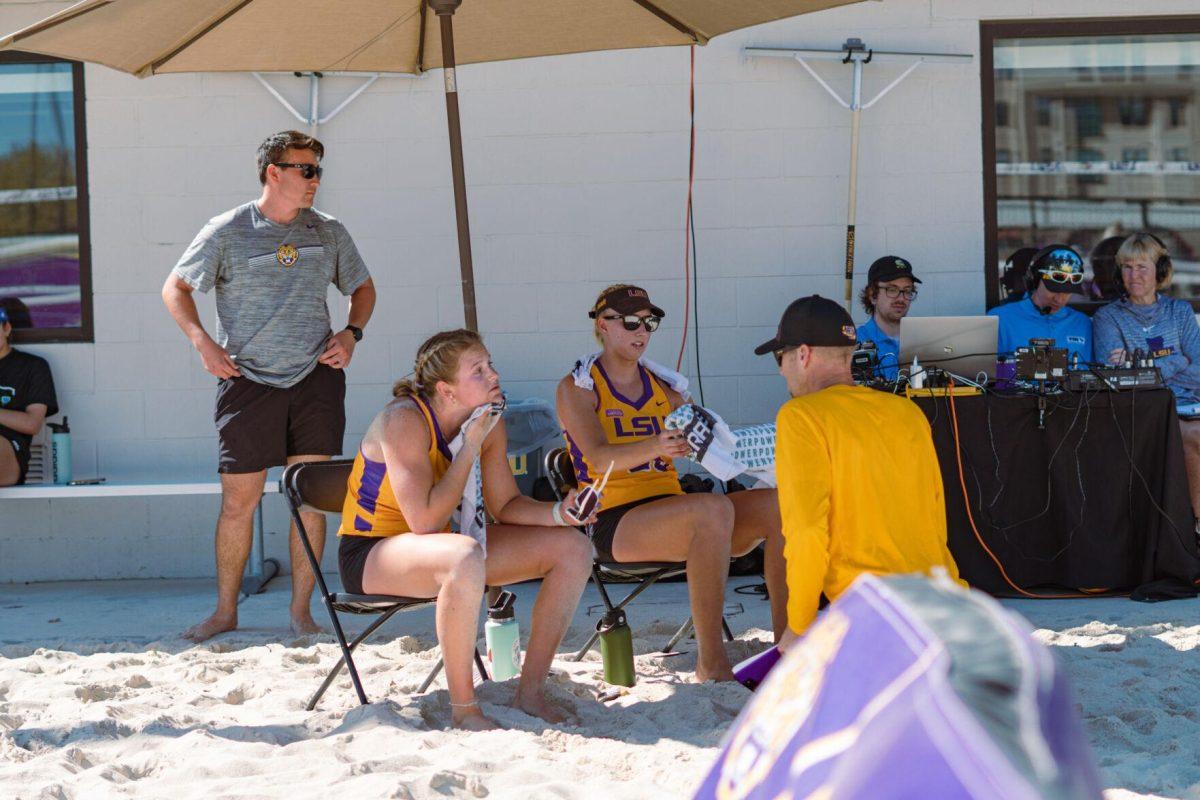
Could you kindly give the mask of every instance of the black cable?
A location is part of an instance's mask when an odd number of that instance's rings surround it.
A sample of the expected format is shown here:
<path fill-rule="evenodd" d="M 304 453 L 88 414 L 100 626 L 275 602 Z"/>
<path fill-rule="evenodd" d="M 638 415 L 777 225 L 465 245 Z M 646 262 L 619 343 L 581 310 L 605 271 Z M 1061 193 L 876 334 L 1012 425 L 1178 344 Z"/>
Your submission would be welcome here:
<path fill-rule="evenodd" d="M 693 280 L 694 338 L 696 358 L 696 377 L 701 406 L 705 406 L 703 383 L 701 369 L 700 342 L 699 338 L 700 320 L 698 296 L 698 258 L 696 246 L 696 234 L 694 220 L 694 202 L 688 209 L 688 224 L 690 228 L 690 235 L 692 251 L 692 260 Z M 695 122 L 694 109 L 693 107 L 692 126 L 694 130 Z"/>

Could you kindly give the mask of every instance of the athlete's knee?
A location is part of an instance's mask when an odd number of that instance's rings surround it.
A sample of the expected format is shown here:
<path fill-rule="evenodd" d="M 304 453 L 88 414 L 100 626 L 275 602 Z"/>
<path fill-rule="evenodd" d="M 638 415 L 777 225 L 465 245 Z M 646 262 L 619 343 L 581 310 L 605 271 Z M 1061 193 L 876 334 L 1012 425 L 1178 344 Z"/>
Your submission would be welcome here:
<path fill-rule="evenodd" d="M 478 542 L 467 536 L 457 536 L 455 540 L 446 544 L 445 573 L 445 582 L 460 585 L 477 585 L 482 589 L 486 573 L 484 553 Z"/>
<path fill-rule="evenodd" d="M 718 538 L 731 539 L 735 513 L 732 503 L 724 494 L 701 493 L 690 495 L 692 502 L 691 512 L 695 534 L 707 538 Z"/>
<path fill-rule="evenodd" d="M 591 542 L 587 537 L 575 530 L 567 529 L 557 534 L 556 545 L 557 555 L 555 567 L 581 574 L 586 578 L 590 573 L 593 560 L 593 552 Z"/>

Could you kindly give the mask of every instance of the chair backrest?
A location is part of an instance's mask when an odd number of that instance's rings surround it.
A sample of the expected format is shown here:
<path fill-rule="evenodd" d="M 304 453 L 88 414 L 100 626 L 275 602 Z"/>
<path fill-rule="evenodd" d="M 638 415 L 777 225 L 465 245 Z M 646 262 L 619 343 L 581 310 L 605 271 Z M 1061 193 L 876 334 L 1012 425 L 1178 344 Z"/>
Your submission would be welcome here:
<path fill-rule="evenodd" d="M 577 479 L 569 452 L 564 446 L 549 451 L 546 455 L 544 461 L 544 471 L 557 498 L 561 499 L 566 496 L 569 490 L 577 486 Z"/>
<path fill-rule="evenodd" d="M 297 510 L 338 513 L 342 510 L 354 461 L 350 459 L 335 459 L 335 460 L 294 464 L 285 469 L 280 481 L 286 498 L 297 506 Z"/>

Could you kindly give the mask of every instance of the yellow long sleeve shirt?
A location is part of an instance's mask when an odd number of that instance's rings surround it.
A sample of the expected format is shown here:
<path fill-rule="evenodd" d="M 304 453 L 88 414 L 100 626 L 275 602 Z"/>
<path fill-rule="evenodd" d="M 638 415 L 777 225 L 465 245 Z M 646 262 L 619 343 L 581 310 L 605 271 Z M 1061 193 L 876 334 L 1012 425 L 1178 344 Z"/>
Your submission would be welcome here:
<path fill-rule="evenodd" d="M 787 566 L 789 628 L 801 634 L 816 617 L 821 592 L 834 601 L 863 572 L 882 574 L 926 572 L 941 566 L 957 581 L 959 572 L 948 547 L 942 481 L 928 421 L 912 401 L 863 387 L 839 385 L 788 401 L 777 415 L 776 470 Z"/>

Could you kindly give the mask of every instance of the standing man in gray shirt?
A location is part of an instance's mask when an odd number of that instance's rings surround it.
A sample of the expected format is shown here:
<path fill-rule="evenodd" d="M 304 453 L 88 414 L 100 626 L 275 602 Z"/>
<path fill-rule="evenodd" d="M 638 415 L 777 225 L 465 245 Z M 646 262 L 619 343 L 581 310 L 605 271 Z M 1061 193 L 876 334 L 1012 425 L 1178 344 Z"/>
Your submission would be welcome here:
<path fill-rule="evenodd" d="M 295 130 L 269 136 L 257 150 L 258 173 L 263 189 L 260 198 L 211 219 L 186 250 L 165 283 L 162 294 L 168 310 L 199 353 L 205 369 L 218 379 L 215 419 L 218 434 L 222 503 L 216 531 L 217 608 L 210 617 L 185 631 L 184 637 L 197 642 L 237 627 L 237 598 L 252 539 L 252 516 L 262 495 L 267 468 L 277 465 L 324 460 L 341 453 L 345 419 L 345 369 L 371 315 L 377 297 L 372 280 L 348 232 L 336 219 L 311 208 L 322 175 L 323 144 Z M 292 569 L 291 627 L 296 634 L 320 632 L 309 610 L 314 581 L 293 524 L 289 540 Z M 216 288 L 217 329 L 215 341 L 201 325 L 192 293 Z M 333 334 L 325 295 L 331 283 L 350 298 L 347 327 Z M 323 548 L 326 520 L 315 512 L 302 518 L 319 559 Z"/>

